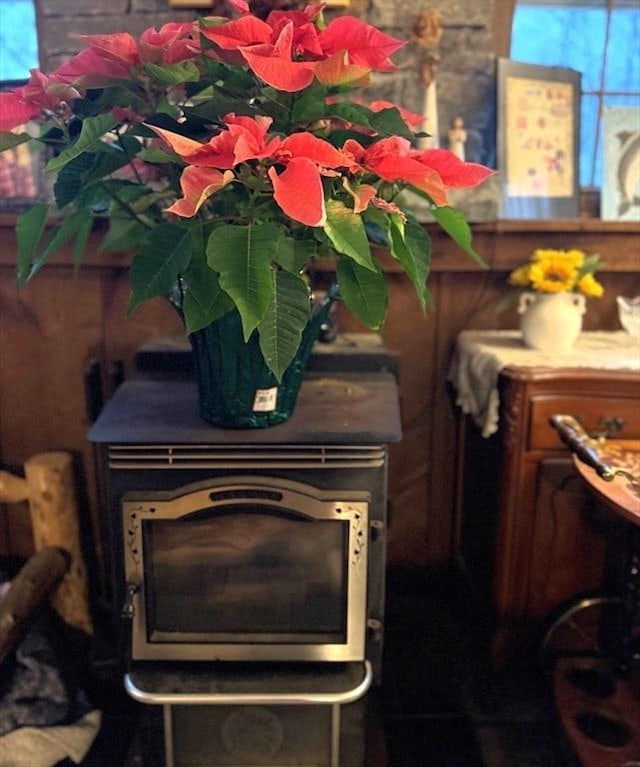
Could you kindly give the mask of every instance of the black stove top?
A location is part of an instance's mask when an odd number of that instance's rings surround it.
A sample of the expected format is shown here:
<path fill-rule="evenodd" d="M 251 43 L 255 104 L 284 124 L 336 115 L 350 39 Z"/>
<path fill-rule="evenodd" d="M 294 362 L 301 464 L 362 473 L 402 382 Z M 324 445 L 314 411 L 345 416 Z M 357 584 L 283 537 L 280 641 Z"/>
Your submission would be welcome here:
<path fill-rule="evenodd" d="M 277 426 L 263 429 L 222 429 L 210 425 L 199 418 L 196 386 L 193 382 L 181 380 L 133 379 L 122 384 L 107 404 L 87 436 L 91 442 L 106 444 L 243 444 L 252 445 L 303 444 L 324 445 L 393 443 L 402 439 L 396 379 L 389 373 L 318 373 L 308 373 L 303 383 L 294 414 L 290 420 Z"/>

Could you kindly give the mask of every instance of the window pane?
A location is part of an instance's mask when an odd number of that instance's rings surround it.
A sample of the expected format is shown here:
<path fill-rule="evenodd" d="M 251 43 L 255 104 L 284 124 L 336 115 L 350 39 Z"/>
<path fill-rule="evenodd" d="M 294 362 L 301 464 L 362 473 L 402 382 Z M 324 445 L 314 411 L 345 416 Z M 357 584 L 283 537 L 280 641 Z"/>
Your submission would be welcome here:
<path fill-rule="evenodd" d="M 592 181 L 592 167 L 595 148 L 597 119 L 599 104 L 599 100 L 597 96 L 583 96 L 581 104 L 580 147 L 580 155 L 579 159 L 580 167 L 580 186 L 585 187 L 594 186 L 599 186 L 599 182 Z"/>
<path fill-rule="evenodd" d="M 29 75 L 29 69 L 38 67 L 38 56 L 35 11 L 33 0 L 0 0 L 0 81 L 9 80 L 26 80 Z M 15 34 L 18 29 L 20 34 Z"/>
<path fill-rule="evenodd" d="M 601 64 L 603 58 L 606 26 L 606 7 L 565 7 L 548 7 L 518 2 L 514 16 L 512 35 L 511 58 L 518 61 L 551 66 L 561 66 L 576 69 L 582 73 L 582 90 L 586 91 L 599 89 Z"/>
<path fill-rule="evenodd" d="M 634 8 L 621 8 L 613 10 L 609 35 L 609 48 L 607 57 L 605 81 L 605 91 L 640 91 L 640 37 L 640 7 Z"/>

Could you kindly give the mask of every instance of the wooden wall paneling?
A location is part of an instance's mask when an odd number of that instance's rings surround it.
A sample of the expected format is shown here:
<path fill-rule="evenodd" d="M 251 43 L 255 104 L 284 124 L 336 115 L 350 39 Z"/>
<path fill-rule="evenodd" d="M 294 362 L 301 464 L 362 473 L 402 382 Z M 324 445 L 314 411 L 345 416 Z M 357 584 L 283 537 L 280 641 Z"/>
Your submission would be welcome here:
<path fill-rule="evenodd" d="M 429 437 L 432 426 L 434 375 L 432 364 L 436 335 L 436 318 L 433 312 L 423 313 L 416 296 L 414 287 L 403 274 L 388 275 L 390 290 L 390 309 L 383 331 L 384 345 L 400 354 L 399 390 L 403 433 L 403 440 L 390 448 L 389 494 L 392 506 L 392 515 L 388 544 L 388 556 L 391 561 L 402 564 L 422 565 L 429 561 L 431 542 L 428 535 L 430 509 L 428 495 L 429 467 L 434 458 L 429 449 Z"/>
<path fill-rule="evenodd" d="M 85 414 L 84 373 L 90 358 L 102 356 L 102 319 L 100 277 L 94 270 L 87 270 L 72 281 L 64 269 L 50 270 L 16 294 L 14 268 L 0 267 L 0 357 L 2 361 L 0 376 L 0 464 L 18 469 L 35 453 L 58 449 L 71 452 L 76 460 L 78 489 L 83 507 L 88 513 L 87 526 L 94 531 L 96 514 L 92 455 L 84 439 L 88 425 Z M 22 520 L 18 524 L 13 511 L 10 521 L 11 553 L 26 554 Z"/>
<path fill-rule="evenodd" d="M 502 292 L 502 275 L 477 270 L 466 272 L 445 273 L 433 275 L 434 310 L 437 314 L 437 343 L 432 361 L 434 371 L 433 414 L 433 427 L 430 432 L 430 451 L 434 458 L 430 465 L 429 489 L 430 495 L 429 539 L 434 562 L 444 561 L 452 552 L 454 533 L 457 490 L 457 474 L 460 469 L 458 412 L 454 404 L 455 396 L 447 384 L 447 376 L 457 336 L 462 330 L 477 326 L 485 328 L 511 327 L 512 318 L 495 312 L 495 307 Z"/>
<path fill-rule="evenodd" d="M 105 358 L 112 364 L 117 361 L 122 361 L 127 375 L 133 375 L 133 358 L 136 350 L 143 344 L 156 336 L 167 335 L 184 335 L 185 329 L 177 313 L 166 299 L 159 298 L 146 302 L 132 315 L 128 317 L 126 312 L 130 288 L 128 271 L 124 269 L 109 270 L 109 277 L 103 282 L 104 332 Z"/>
<path fill-rule="evenodd" d="M 513 19 L 515 8 L 516 0 L 494 0 L 493 23 L 493 52 L 496 56 L 505 57 L 509 57 L 511 46 L 511 36 Z"/>
<path fill-rule="evenodd" d="M 12 504 L 0 504 L 0 514 L 2 521 L 0 528 L 0 554 L 25 559 L 29 558 L 34 553 L 34 542 L 29 509 L 26 502 Z M 8 467 L 12 470 L 20 467 Z"/>
<path fill-rule="evenodd" d="M 428 506 L 430 412 L 432 408 L 429 398 L 433 387 L 431 379 L 433 372 L 431 365 L 436 333 L 435 314 L 431 311 L 423 314 L 412 285 L 403 273 L 387 271 L 389 290 L 389 308 L 382 335 L 386 348 L 400 355 L 399 390 L 403 435 L 402 442 L 390 446 L 389 479 L 389 494 L 391 510 L 387 552 L 389 560 L 398 564 L 425 565 L 430 558 L 427 528 L 429 511 Z M 367 328 L 352 315 L 343 304 L 339 304 L 337 315 L 340 332 L 367 332 Z"/>
<path fill-rule="evenodd" d="M 621 327 L 619 322 L 616 296 L 624 296 L 631 298 L 640 294 L 640 258 L 638 258 L 638 271 L 625 273 L 606 271 L 599 271 L 596 276 L 605 288 L 605 293 L 601 298 L 587 299 L 587 310 L 583 320 L 583 329 L 588 330 L 596 330 L 606 328 L 618 331 Z"/>

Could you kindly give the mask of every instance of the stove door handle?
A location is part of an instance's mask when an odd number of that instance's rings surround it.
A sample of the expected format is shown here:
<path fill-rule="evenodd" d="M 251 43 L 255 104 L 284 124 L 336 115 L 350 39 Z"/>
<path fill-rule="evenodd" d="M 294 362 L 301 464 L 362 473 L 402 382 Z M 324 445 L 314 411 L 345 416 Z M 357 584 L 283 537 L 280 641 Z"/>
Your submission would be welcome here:
<path fill-rule="evenodd" d="M 130 582 L 126 584 L 126 594 L 124 603 L 122 608 L 121 615 L 122 619 L 133 619 L 135 612 L 134 600 L 136 595 L 140 590 L 140 585 L 136 583 Z"/>

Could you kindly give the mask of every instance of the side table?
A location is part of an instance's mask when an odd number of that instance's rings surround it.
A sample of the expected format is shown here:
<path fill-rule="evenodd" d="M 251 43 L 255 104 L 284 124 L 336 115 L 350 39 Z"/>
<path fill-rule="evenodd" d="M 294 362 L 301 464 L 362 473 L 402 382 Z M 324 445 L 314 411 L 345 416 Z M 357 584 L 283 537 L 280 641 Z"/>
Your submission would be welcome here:
<path fill-rule="evenodd" d="M 456 550 L 482 601 L 489 608 L 492 622 L 491 653 L 495 666 L 534 666 L 545 620 L 575 597 L 601 591 L 606 542 L 597 527 L 607 522 L 592 517 L 586 491 L 576 477 L 568 452 L 548 420 L 553 413 L 568 413 L 577 416 L 587 431 L 612 434 L 625 439 L 640 437 L 640 352 L 626 334 L 585 333 L 573 353 L 541 362 L 538 354 L 524 348 L 516 331 L 467 331 L 460 336 L 450 377 L 458 396 L 458 403 L 469 416 L 462 421 L 460 432 L 461 468 L 457 494 Z"/>
<path fill-rule="evenodd" d="M 598 498 L 606 512 L 616 517 L 621 524 L 623 535 L 612 539 L 608 546 L 615 562 L 623 551 L 626 559 L 619 580 L 619 598 L 603 600 L 599 622 L 592 627 L 594 654 L 576 652 L 584 637 L 579 637 L 578 648 L 565 641 L 566 651 L 557 657 L 553 675 L 554 698 L 564 733 L 584 767 L 615 767 L 622 764 L 633 764 L 640 753 L 640 670 L 635 653 L 640 621 L 640 440 L 592 440 L 573 417 L 558 413 L 550 421 L 572 453 L 575 467 L 589 491 Z M 560 618 L 546 637 L 553 643 L 553 634 L 568 636 L 567 631 L 581 624 L 579 603 L 568 610 L 568 621 Z"/>

